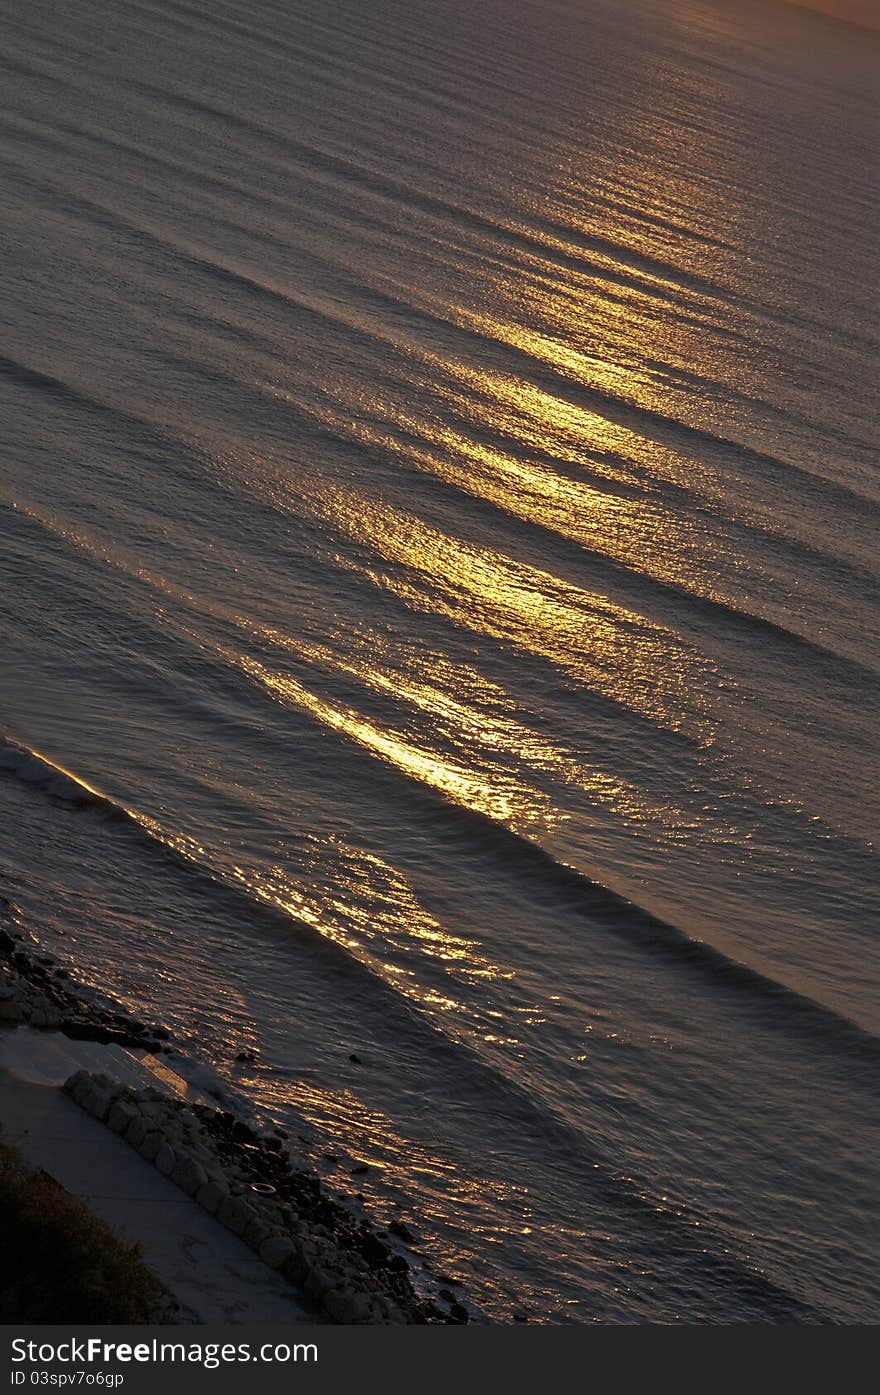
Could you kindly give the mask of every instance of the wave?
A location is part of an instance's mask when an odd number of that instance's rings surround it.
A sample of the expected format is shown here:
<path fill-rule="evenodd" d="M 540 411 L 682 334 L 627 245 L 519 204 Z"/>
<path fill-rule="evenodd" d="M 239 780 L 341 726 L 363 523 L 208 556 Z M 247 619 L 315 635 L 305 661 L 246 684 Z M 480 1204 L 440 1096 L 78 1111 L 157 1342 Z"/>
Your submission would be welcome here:
<path fill-rule="evenodd" d="M 802 461 L 784 460 L 619 393 L 595 383 L 584 383 L 576 374 L 504 336 L 497 325 L 495 334 L 448 314 L 443 314 L 359 284 L 356 291 L 368 297 L 380 311 L 384 305 L 392 311 L 392 325 L 401 309 L 440 326 L 471 344 L 476 340 L 483 355 L 488 344 L 505 355 L 515 373 L 527 381 L 549 384 L 565 400 L 602 412 L 611 421 L 662 441 L 675 439 L 735 456 L 737 466 L 753 465 L 776 477 L 792 474 L 838 502 L 860 509 L 880 510 L 880 501 L 852 485 L 812 470 Z M 344 311 L 339 302 L 298 295 L 205 252 L 188 247 L 164 231 L 144 226 L 119 210 L 64 188 L 64 199 L 101 224 L 170 253 L 194 268 L 249 294 L 304 310 L 322 319 L 342 323 L 349 332 L 402 347 L 388 327 Z M 93 133 L 58 122 L 56 126 L 74 137 L 133 151 L 144 161 L 193 173 L 187 166 L 105 133 Z M 317 157 L 330 161 L 329 169 L 346 162 L 304 146 L 303 155 L 311 165 Z M 219 179 L 199 169 L 197 178 L 222 187 L 239 188 L 230 181 Z M 28 122 L 42 128 L 41 139 L 68 153 L 43 123 Z M 51 190 L 56 186 L 17 169 L 16 176 Z M 205 105 L 171 93 L 179 104 L 200 109 Z M 269 243 L 277 241 L 264 227 L 260 236 Z M 511 231 L 491 223 L 493 235 Z M 227 219 L 229 227 L 241 232 L 241 225 Z M 222 115 L 220 109 L 208 108 L 212 115 Z M 484 215 L 472 215 L 478 222 L 486 222 Z M 273 137 L 290 145 L 290 137 Z M 277 203 L 257 194 L 262 203 Z M 452 211 L 468 212 L 451 204 Z M 229 113 L 229 121 L 242 121 Z M 290 245 L 278 242 L 283 251 Z"/>
<path fill-rule="evenodd" d="M 477 811 L 454 802 L 442 792 L 425 785 L 447 811 L 453 811 L 460 831 L 483 851 L 497 851 L 509 876 L 540 882 L 566 900 L 568 908 L 659 956 L 688 967 L 710 983 L 764 1008 L 761 1025 L 796 1030 L 846 1052 L 855 1064 L 865 1066 L 864 1082 L 875 1088 L 875 1070 L 880 1061 L 880 1037 L 826 1005 L 702 941 L 558 859 L 535 841 Z M 0 735 L 0 771 L 71 806 L 92 810 L 109 819 L 126 822 L 177 863 L 244 899 L 252 912 L 255 904 L 289 929 L 296 916 L 257 894 L 253 885 L 234 880 L 193 851 L 187 840 L 164 829 L 154 820 L 105 795 L 61 765 L 7 736 Z M 310 945 L 321 945 L 335 961 L 353 967 L 350 954 L 304 924 L 299 927 Z"/>
<path fill-rule="evenodd" d="M 115 428 L 134 429 L 139 445 L 150 444 L 179 455 L 183 444 L 177 437 L 171 435 L 157 424 L 134 410 L 106 402 L 93 393 L 73 384 L 58 374 L 34 367 L 25 362 L 23 358 L 0 354 L 0 379 L 29 391 L 42 394 L 54 401 L 91 416 L 105 419 Z"/>
<path fill-rule="evenodd" d="M 532 1131 L 552 1149 L 556 1162 L 582 1171 L 586 1162 L 590 1184 L 584 1198 L 612 1206 L 638 1228 L 633 1232 L 625 1220 L 629 1242 L 643 1251 L 642 1263 L 665 1265 L 672 1253 L 685 1270 L 684 1279 L 697 1285 L 721 1283 L 732 1288 L 747 1303 L 754 1302 L 762 1314 L 780 1320 L 805 1322 L 817 1320 L 812 1308 L 731 1250 L 727 1240 L 703 1219 L 697 1224 L 683 1208 L 647 1191 L 591 1147 L 585 1159 L 585 1138 L 544 1101 L 535 1098 L 524 1086 L 475 1053 L 467 1043 L 451 1036 L 422 1014 L 411 1012 L 409 1003 L 367 969 L 375 988 L 388 988 L 411 1023 L 429 1029 L 431 1042 L 453 1052 L 459 1075 L 463 1069 L 469 1089 L 490 1089 L 496 1113 L 500 1087 L 503 1091 L 505 1118 Z M 0 771 L 72 807 L 84 809 L 109 820 L 123 822 L 145 834 L 154 848 L 173 855 L 175 862 L 229 892 L 244 896 L 251 918 L 255 910 L 271 914 L 274 922 L 290 927 L 291 915 L 251 896 L 245 889 L 175 845 L 175 839 L 143 816 L 101 792 L 62 765 L 0 733 Z M 335 962 L 357 972 L 368 968 L 335 945 L 328 945 L 317 931 L 309 933 L 309 944 L 332 950 Z M 195 1059 L 182 1069 L 189 1080 L 198 1078 L 201 1064 Z M 595 886 L 599 898 L 612 895 Z M 211 1070 L 211 1080 L 216 1089 L 216 1074 Z"/>
<path fill-rule="evenodd" d="M 40 790 L 50 796 L 75 807 L 101 810 L 108 817 L 124 819 L 130 816 L 128 811 L 62 766 L 5 736 L 0 735 L 0 771 Z"/>
<path fill-rule="evenodd" d="M 691 426 L 675 417 L 649 409 L 619 395 L 574 381 L 564 371 L 518 346 L 495 339 L 494 344 L 531 363 L 537 379 L 553 379 L 554 390 L 575 403 L 588 399 L 593 407 L 599 398 L 608 409 L 608 419 L 626 424 L 635 412 L 642 426 L 650 419 L 665 431 L 679 431 L 718 448 L 736 452 L 740 463 L 752 462 L 775 474 L 795 471 L 851 507 L 874 509 L 876 502 L 853 488 L 817 475 L 804 467 L 761 453 L 722 436 Z M 253 295 L 295 306 L 323 320 L 343 324 L 347 332 L 365 338 L 371 346 L 380 343 L 411 352 L 414 345 L 380 323 L 343 310 L 339 304 L 292 293 L 185 246 L 163 234 L 147 228 L 92 200 L 74 199 L 90 217 L 99 216 L 114 227 L 186 260 L 189 265 Z M 838 652 L 771 619 L 743 610 L 723 600 L 647 572 L 543 524 L 524 518 L 512 508 L 505 509 L 473 487 L 466 492 L 495 510 L 543 529 L 624 575 L 686 600 L 689 604 L 718 613 L 780 638 L 874 678 L 873 672 L 853 657 Z M 0 356 L 0 374 L 18 385 L 41 391 L 80 409 L 93 411 L 151 434 L 167 445 L 179 446 L 179 442 L 139 414 L 110 405 L 59 378 L 5 355 Z M 826 551 L 751 523 L 749 528 L 771 546 L 779 543 L 827 568 L 862 579 L 861 569 Z M 473 340 L 474 329 L 395 298 L 365 291 L 379 308 L 404 309 Z M 652 487 L 662 486 L 661 492 L 693 498 L 693 490 L 653 478 Z M 315 423 L 333 435 L 340 435 L 336 427 L 315 416 Z M 230 377 L 229 388 L 244 389 L 246 385 Z M 364 445 L 351 435 L 347 442 Z M 277 388 L 269 395 L 284 398 Z"/>
<path fill-rule="evenodd" d="M 473 495 L 487 509 L 511 520 L 530 534 L 551 539 L 553 552 L 563 567 L 554 566 L 554 573 L 564 579 L 567 566 L 579 567 L 585 558 L 602 567 L 604 580 L 630 589 L 646 616 L 671 603 L 674 612 L 666 621 L 672 625 L 671 633 L 687 633 L 687 626 L 682 624 L 681 605 L 685 604 L 695 617 L 704 617 L 716 632 L 720 624 L 758 638 L 765 635 L 796 653 L 807 653 L 823 661 L 828 679 L 840 690 L 839 697 L 848 702 L 845 681 L 855 682 L 859 691 L 868 683 L 875 685 L 878 679 L 872 669 L 852 656 L 764 616 L 647 573 L 567 537 L 564 533 L 505 508 L 499 501 L 487 499 L 477 490 Z M 109 411 L 114 421 L 147 433 L 178 452 L 182 443 L 175 436 L 165 435 L 134 411 L 107 406 L 59 377 L 35 369 L 18 359 L 0 355 L 0 376 L 75 404 L 83 410 Z M 638 707 L 621 706 L 618 699 L 614 708 L 629 715 Z M 352 438 L 353 445 L 369 453 L 371 447 Z M 440 479 L 444 488 L 459 490 L 462 486 Z M 42 514 L 39 520 L 42 527 L 51 526 Z M 338 430 L 325 424 L 322 428 L 338 435 Z M 330 527 L 332 520 L 324 518 L 324 528 Z M 541 547 L 542 558 L 548 556 L 546 547 Z"/>
<path fill-rule="evenodd" d="M 842 675 L 876 684 L 877 674 L 867 663 L 769 617 L 759 615 L 721 597 L 711 595 L 638 567 L 525 514 L 482 493 L 476 478 L 470 487 L 465 480 L 452 480 L 430 471 L 432 477 L 443 487 L 478 501 L 487 511 L 551 541 L 557 554 L 567 551 L 571 562 L 577 565 L 585 558 L 601 565 L 607 577 L 634 589 L 643 605 L 667 598 L 675 604 L 683 602 L 694 612 L 757 636 L 766 635 L 801 652 L 832 662 Z M 178 451 L 184 443 L 138 412 L 111 405 L 54 374 L 33 367 L 8 355 L 0 355 L 0 376 L 21 387 L 40 392 L 82 411 L 104 415 L 118 426 L 134 427 L 140 436 L 146 434 L 167 449 Z M 308 411 L 302 403 L 299 408 L 319 430 L 371 456 L 376 447 L 339 423 Z M 795 550 L 851 574 L 861 574 L 840 559 L 800 543 Z M 287 401 L 282 390 L 262 388 L 260 396 Z M 256 284 L 241 273 L 229 271 L 227 276 L 251 288 Z M 230 389 L 244 390 L 247 385 L 229 377 Z M 366 334 L 371 332 L 353 321 L 348 327 Z M 211 270 L 218 273 L 222 269 L 211 263 Z M 409 463 L 423 469 L 412 456 Z M 795 547 L 792 539 L 786 539 L 786 546 Z M 767 534 L 768 541 L 774 541 L 774 534 Z"/>
<path fill-rule="evenodd" d="M 879 675 L 865 660 L 835 649 L 819 638 L 801 632 L 768 616 L 763 616 L 729 600 L 685 585 L 681 579 L 663 576 L 602 549 L 514 506 L 512 502 L 504 503 L 499 494 L 489 495 L 481 489 L 479 475 L 462 472 L 454 478 L 438 469 L 431 456 L 409 451 L 405 455 L 407 465 L 429 475 L 440 488 L 479 503 L 486 513 L 539 539 L 538 552 L 546 568 L 549 544 L 558 559 L 578 567 L 587 559 L 591 565 L 599 564 L 604 579 L 623 586 L 628 593 L 635 593 L 648 614 L 656 601 L 671 600 L 676 627 L 681 623 L 681 603 L 699 615 L 755 636 L 768 636 L 797 651 L 834 664 L 844 676 L 876 684 Z M 849 579 L 873 583 L 873 578 L 839 557 L 750 523 L 749 529 L 771 545 L 781 542 L 799 558 L 846 574 Z M 310 417 L 317 429 L 374 459 L 383 444 L 367 437 L 341 419 L 337 421 L 310 411 L 303 403 L 297 410 Z M 600 475 L 601 489 L 614 497 L 632 497 L 633 491 Z M 690 490 L 666 484 L 663 488 L 690 496 Z M 287 401 L 287 394 L 275 388 L 273 394 Z M 403 450 L 395 440 L 384 449 Z M 511 452 L 511 442 L 505 441 L 506 451 Z"/>
<path fill-rule="evenodd" d="M 611 243 L 605 246 L 603 239 L 583 238 L 575 229 L 565 226 L 555 228 L 555 235 L 544 237 L 487 217 L 465 206 L 434 198 L 430 201 L 443 215 L 469 219 L 486 228 L 491 238 L 493 254 L 498 252 L 498 239 L 513 237 L 524 244 L 534 243 L 533 252 L 543 266 L 562 257 L 560 239 L 581 237 L 586 247 L 601 244 L 607 257 L 600 265 L 591 266 L 591 270 L 610 282 L 616 281 L 643 294 L 652 293 L 644 281 L 628 278 L 624 275 L 627 258 L 636 266 L 649 260 L 621 244 Z M 302 158 L 304 173 L 313 178 L 321 167 L 338 179 L 343 171 L 347 180 L 362 183 L 366 180 L 370 188 L 396 205 L 414 193 L 408 184 L 392 180 L 386 189 L 387 176 L 375 170 L 361 170 L 341 156 L 293 141 L 290 136 L 282 136 L 245 120 L 236 113 L 140 82 L 142 89 L 165 101 L 169 98 L 184 108 L 253 130 L 270 143 L 281 143 L 288 155 L 292 150 Z M 62 130 L 75 138 L 137 154 L 138 158 L 153 165 L 176 169 L 212 186 L 232 190 L 264 205 L 290 210 L 283 200 L 216 174 L 157 153 L 139 143 L 124 140 L 116 133 L 93 131 L 64 123 L 58 118 L 52 128 L 32 120 L 27 124 L 41 127 L 43 140 L 57 145 L 51 130 Z M 671 304 L 665 291 L 671 283 L 663 279 L 663 272 L 671 273 L 673 269 L 662 264 L 658 271 L 658 290 L 652 294 L 665 305 Z M 790 461 L 785 466 L 826 482 L 824 477 L 814 475 L 801 464 Z M 716 328 L 730 335 L 731 327 L 728 318 Z M 686 273 L 678 273 L 683 288 L 689 282 Z M 711 297 L 716 300 L 720 291 L 710 290 Z M 676 419 L 676 424 L 686 430 L 687 424 Z M 264 228 L 261 237 L 269 236 Z"/>

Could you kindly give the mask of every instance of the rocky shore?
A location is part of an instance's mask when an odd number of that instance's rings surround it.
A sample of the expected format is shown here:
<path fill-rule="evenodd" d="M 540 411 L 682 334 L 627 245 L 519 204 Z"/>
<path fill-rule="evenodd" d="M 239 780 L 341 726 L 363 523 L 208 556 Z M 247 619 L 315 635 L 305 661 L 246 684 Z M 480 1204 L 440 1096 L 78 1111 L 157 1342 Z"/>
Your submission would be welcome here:
<path fill-rule="evenodd" d="M 63 1088 L 84 1110 L 101 1121 L 244 1242 L 271 1268 L 278 1271 L 314 1306 L 316 1314 L 339 1324 L 460 1324 L 468 1321 L 468 1311 L 449 1290 L 437 1302 L 418 1293 L 409 1262 L 384 1231 L 331 1196 L 322 1180 L 300 1157 L 292 1157 L 281 1134 L 262 1133 L 227 1111 L 204 1104 L 189 1104 L 158 1088 L 125 1086 L 106 1073 L 77 1070 Z M 0 1026 L 21 1024 L 73 1038 L 114 1044 L 136 1052 L 160 1053 L 169 1049 L 168 1034 L 115 1009 L 99 1006 L 81 995 L 65 971 L 6 930 L 0 928 Z"/>
<path fill-rule="evenodd" d="M 151 1027 L 123 1012 L 98 1006 L 77 992 L 66 971 L 55 964 L 51 957 L 40 954 L 6 929 L 0 928 L 0 1025 L 14 1025 L 25 1023 L 36 1029 L 57 1030 L 69 1038 L 116 1044 L 127 1049 L 157 1052 L 163 1049 L 169 1038 L 165 1029 Z"/>

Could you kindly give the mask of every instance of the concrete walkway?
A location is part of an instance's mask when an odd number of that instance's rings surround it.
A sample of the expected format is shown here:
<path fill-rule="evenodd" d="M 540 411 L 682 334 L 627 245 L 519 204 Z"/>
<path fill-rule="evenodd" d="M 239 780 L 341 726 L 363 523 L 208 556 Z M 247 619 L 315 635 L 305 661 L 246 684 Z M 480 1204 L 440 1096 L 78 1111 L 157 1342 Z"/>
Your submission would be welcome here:
<path fill-rule="evenodd" d="M 10 1064 L 19 1053 L 7 1050 L 12 1044 L 5 1030 L 0 1033 L 0 1101 L 0 1123 L 4 1139 L 16 1145 L 31 1166 L 45 1170 L 121 1235 L 141 1244 L 144 1260 L 178 1300 L 186 1318 L 200 1323 L 275 1322 L 314 1322 L 317 1318 L 301 1305 L 293 1288 L 266 1266 L 240 1241 L 101 1123 L 84 1112 L 54 1084 L 34 1083 L 34 1074 Z"/>

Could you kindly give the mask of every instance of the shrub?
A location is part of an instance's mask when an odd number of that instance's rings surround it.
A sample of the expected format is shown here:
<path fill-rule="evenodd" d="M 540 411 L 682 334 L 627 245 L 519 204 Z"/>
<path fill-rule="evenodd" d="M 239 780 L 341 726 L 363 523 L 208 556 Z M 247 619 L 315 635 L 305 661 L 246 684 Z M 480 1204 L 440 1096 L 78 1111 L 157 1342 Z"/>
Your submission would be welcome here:
<path fill-rule="evenodd" d="M 136 1324 L 156 1321 L 167 1297 L 159 1280 L 143 1265 L 138 1245 L 128 1245 L 45 1172 L 29 1170 L 15 1148 L 0 1144 L 0 1322 Z"/>

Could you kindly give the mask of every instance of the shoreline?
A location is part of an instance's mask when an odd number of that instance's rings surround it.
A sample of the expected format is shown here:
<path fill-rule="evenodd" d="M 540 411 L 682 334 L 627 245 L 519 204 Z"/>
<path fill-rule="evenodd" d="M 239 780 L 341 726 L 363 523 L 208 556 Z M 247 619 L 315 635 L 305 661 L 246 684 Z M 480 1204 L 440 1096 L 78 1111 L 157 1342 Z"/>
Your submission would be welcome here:
<path fill-rule="evenodd" d="M 452 1289 L 458 1282 L 439 1274 L 439 1301 L 418 1292 L 413 1265 L 393 1241 L 407 1241 L 408 1227 L 394 1222 L 386 1230 L 334 1197 L 307 1158 L 290 1152 L 285 1131 L 263 1131 L 202 1095 L 161 1062 L 174 1049 L 168 1032 L 121 1011 L 90 1001 L 69 972 L 21 935 L 0 925 L 0 1029 L 26 1028 L 45 1035 L 45 1042 L 68 1042 L 76 1062 L 76 1043 L 93 1043 L 100 1066 L 103 1047 L 108 1057 L 105 1069 L 93 1069 L 95 1052 L 90 1049 L 88 1063 L 57 1081 L 66 1096 L 130 1147 L 246 1246 L 331 1323 L 459 1325 L 469 1322 L 471 1314 Z"/>

